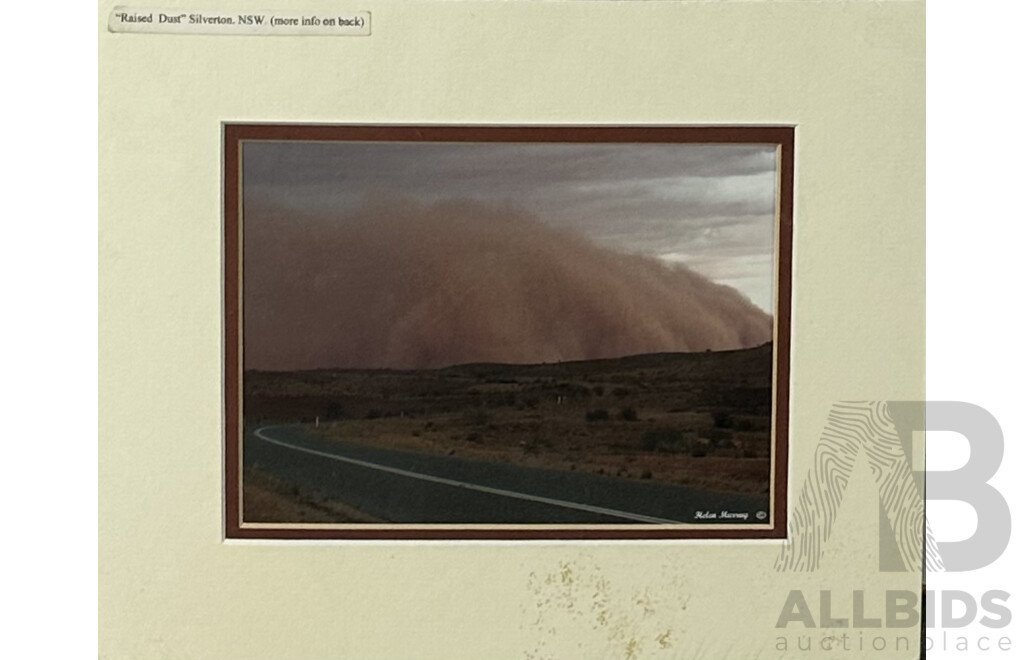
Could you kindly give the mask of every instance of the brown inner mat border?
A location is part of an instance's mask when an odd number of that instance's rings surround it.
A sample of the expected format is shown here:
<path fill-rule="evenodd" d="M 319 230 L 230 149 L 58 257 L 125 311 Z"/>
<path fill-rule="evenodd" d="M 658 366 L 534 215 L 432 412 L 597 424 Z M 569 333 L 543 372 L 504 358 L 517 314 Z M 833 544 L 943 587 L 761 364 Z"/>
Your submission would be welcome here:
<path fill-rule="evenodd" d="M 569 125 L 519 126 L 499 125 L 350 125 L 235 123 L 222 123 L 223 153 L 223 196 L 224 446 L 224 537 L 230 539 L 331 539 L 458 540 L 739 539 L 781 539 L 786 538 L 789 440 L 792 261 L 795 126 Z M 780 149 L 776 255 L 775 366 L 772 465 L 772 524 L 742 530 L 730 525 L 710 524 L 705 527 L 645 526 L 632 528 L 573 525 L 550 526 L 472 525 L 461 527 L 409 524 L 380 527 L 274 524 L 246 526 L 241 519 L 242 363 L 242 292 L 241 144 L 245 141 L 273 141 L 476 142 L 727 144 L 774 144 Z"/>

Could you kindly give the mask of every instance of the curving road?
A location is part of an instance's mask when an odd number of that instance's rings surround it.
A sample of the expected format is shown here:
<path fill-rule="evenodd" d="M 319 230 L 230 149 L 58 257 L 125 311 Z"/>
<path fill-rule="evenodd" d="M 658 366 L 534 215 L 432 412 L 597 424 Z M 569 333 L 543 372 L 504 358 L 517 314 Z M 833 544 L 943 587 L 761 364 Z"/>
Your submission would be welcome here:
<path fill-rule="evenodd" d="M 574 524 L 769 523 L 755 518 L 758 511 L 768 511 L 768 496 L 719 493 L 689 487 L 620 479 L 593 474 L 539 469 L 502 463 L 385 449 L 324 439 L 308 431 L 302 424 L 266 426 L 247 432 L 244 450 L 245 466 L 256 466 L 282 480 L 346 503 L 370 515 L 389 522 L 431 524 Z M 721 511 L 748 517 L 721 519 Z M 701 517 L 699 512 L 716 514 L 716 518 Z"/>

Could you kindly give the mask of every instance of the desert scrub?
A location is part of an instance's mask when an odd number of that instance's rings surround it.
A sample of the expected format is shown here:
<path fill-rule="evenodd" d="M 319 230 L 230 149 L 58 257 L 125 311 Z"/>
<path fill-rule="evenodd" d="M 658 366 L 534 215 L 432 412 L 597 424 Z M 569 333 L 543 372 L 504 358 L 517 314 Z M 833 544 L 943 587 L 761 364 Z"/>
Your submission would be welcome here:
<path fill-rule="evenodd" d="M 645 451 L 679 452 L 684 450 L 684 435 L 682 431 L 672 428 L 657 428 L 646 431 L 641 438 L 641 448 Z"/>

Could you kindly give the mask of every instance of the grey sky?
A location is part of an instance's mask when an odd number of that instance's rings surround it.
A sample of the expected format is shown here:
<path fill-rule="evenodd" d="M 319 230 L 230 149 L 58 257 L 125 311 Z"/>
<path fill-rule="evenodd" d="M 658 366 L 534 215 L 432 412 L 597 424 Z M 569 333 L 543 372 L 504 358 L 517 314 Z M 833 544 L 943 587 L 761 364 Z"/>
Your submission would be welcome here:
<path fill-rule="evenodd" d="M 605 246 L 620 251 L 650 255 L 669 263 L 683 263 L 715 281 L 737 288 L 761 308 L 772 312 L 774 223 L 777 170 L 775 148 L 769 145 L 631 144 L 319 142 L 245 142 L 243 155 L 245 195 L 248 200 L 264 200 L 299 210 L 343 210 L 356 208 L 369 196 L 396 195 L 425 202 L 456 198 L 521 207 L 552 226 L 576 231 Z"/>

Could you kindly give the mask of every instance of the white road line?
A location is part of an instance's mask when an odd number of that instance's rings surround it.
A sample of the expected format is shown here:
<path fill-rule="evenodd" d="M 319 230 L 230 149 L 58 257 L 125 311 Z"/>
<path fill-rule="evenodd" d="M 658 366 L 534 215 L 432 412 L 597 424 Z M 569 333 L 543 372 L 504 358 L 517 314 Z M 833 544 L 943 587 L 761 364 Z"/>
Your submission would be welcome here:
<path fill-rule="evenodd" d="M 275 426 L 266 426 L 256 430 L 255 435 L 261 439 L 276 445 L 338 461 L 420 480 L 512 498 L 546 504 L 641 522 L 664 524 L 679 524 L 679 521 L 659 518 L 612 509 L 522 493 L 415 472 L 302 447 L 269 437 L 264 431 Z"/>

